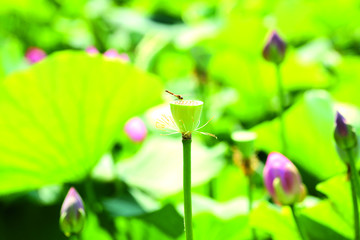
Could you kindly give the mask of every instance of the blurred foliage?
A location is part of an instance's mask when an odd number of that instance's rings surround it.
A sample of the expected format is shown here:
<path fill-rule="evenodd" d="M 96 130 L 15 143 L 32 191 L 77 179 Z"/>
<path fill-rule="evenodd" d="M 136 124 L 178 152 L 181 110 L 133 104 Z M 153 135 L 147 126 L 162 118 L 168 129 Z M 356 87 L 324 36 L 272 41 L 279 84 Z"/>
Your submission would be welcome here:
<path fill-rule="evenodd" d="M 284 114 L 288 147 L 286 155 L 297 165 L 310 194 L 299 207 L 300 219 L 311 239 L 351 239 L 353 226 L 349 181 L 345 176 L 346 168 L 337 156 L 333 140 L 334 114 L 337 109 L 360 131 L 360 103 L 358 91 L 360 87 L 360 8 L 356 0 L 278 0 L 274 1 L 210 0 L 193 1 L 145 0 L 3 0 L 0 5 L 0 136 L 0 235 L 6 240 L 29 239 L 65 239 L 58 227 L 59 208 L 68 188 L 74 185 L 85 201 L 87 220 L 81 239 L 165 239 L 185 239 L 183 234 L 181 141 L 179 135 L 161 136 L 154 128 L 155 119 L 172 98 L 163 94 L 165 88 L 189 98 L 204 100 L 203 123 L 214 117 L 202 131 L 218 135 L 218 140 L 203 136 L 195 136 L 193 143 L 193 193 L 194 228 L 196 239 L 251 239 L 251 229 L 255 229 L 259 239 L 299 239 L 295 224 L 292 219 L 290 209 L 276 206 L 270 202 L 262 184 L 262 166 L 267 154 L 272 151 L 280 151 L 278 108 L 279 104 L 274 67 L 262 59 L 261 53 L 266 37 L 275 28 L 288 44 L 286 58 L 281 70 L 286 91 L 286 110 Z M 247 197 L 248 179 L 231 161 L 233 153 L 231 133 L 240 129 L 250 129 L 258 134 L 256 145 L 260 161 L 254 177 L 254 210 L 249 214 Z M 123 130 L 125 122 L 133 116 L 141 116 L 148 128 L 148 136 L 143 143 L 132 143 Z M 102 53 L 109 49 L 128 54 L 131 61 L 126 63 L 99 55 L 90 55 L 83 51 L 93 45 Z M 43 49 L 49 56 L 32 66 L 26 59 L 25 53 L 31 46 Z"/>

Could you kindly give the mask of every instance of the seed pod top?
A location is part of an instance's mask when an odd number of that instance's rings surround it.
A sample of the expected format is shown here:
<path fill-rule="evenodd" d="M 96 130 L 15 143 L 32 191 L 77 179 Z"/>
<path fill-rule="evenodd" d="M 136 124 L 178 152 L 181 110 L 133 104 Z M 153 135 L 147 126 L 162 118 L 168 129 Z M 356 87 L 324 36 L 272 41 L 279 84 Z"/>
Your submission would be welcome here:
<path fill-rule="evenodd" d="M 78 193 L 75 189 L 72 186 L 66 196 L 61 208 L 60 217 L 60 227 L 66 236 L 70 236 L 72 234 L 76 234 L 80 233 L 83 228 L 85 221 L 85 212 L 83 203 L 82 199 Z"/>
<path fill-rule="evenodd" d="M 281 154 L 276 152 L 271 152 L 268 156 L 264 170 L 263 175 L 266 188 L 272 197 L 275 202 L 282 205 L 290 205 L 295 203 L 302 199 L 301 197 L 305 188 L 303 186 L 300 174 L 295 166 L 291 161 Z"/>
<path fill-rule="evenodd" d="M 263 50 L 263 57 L 268 61 L 272 62 L 276 64 L 280 64 L 284 59 L 286 50 L 286 44 L 280 37 L 277 33 L 276 31 L 273 31 L 270 36 Z"/>
<path fill-rule="evenodd" d="M 200 123 L 200 118 L 202 110 L 203 105 L 203 101 L 191 100 L 177 100 L 170 103 L 170 107 L 173 119 L 174 119 L 175 123 L 179 129 L 182 134 L 184 138 L 189 138 L 191 137 L 191 133 L 195 131 L 198 127 Z"/>
<path fill-rule="evenodd" d="M 250 159 L 250 157 L 254 154 L 255 150 L 255 149 L 254 145 L 256 137 L 256 133 L 248 131 L 236 131 L 231 135 L 232 139 L 236 144 L 243 155 L 244 158 L 246 159 Z"/>

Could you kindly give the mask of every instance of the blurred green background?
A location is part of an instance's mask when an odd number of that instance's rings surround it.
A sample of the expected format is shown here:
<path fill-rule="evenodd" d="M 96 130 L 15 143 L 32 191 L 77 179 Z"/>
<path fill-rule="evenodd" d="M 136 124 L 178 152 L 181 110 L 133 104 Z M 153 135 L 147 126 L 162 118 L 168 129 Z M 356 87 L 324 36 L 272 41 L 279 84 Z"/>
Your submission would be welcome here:
<path fill-rule="evenodd" d="M 277 91 L 274 66 L 263 59 L 261 53 L 266 39 L 275 28 L 288 44 L 285 61 L 281 68 L 286 94 L 285 122 L 288 145 L 287 155 L 299 169 L 310 194 L 300 206 L 300 219 L 311 239 L 351 239 L 353 234 L 352 208 L 345 166 L 338 157 L 333 143 L 334 114 L 337 109 L 359 130 L 360 48 L 360 4 L 354 0 L 280 0 L 276 1 L 254 0 L 193 1 L 145 0 L 2 0 L 0 7 L 0 238 L 6 240 L 41 239 L 66 239 L 58 226 L 60 206 L 70 186 L 75 186 L 83 198 L 86 206 L 87 220 L 82 236 L 83 240 L 132 239 L 183 239 L 182 194 L 182 152 L 180 136 L 160 136 L 161 132 L 155 129 L 155 121 L 173 98 L 163 92 L 168 89 L 188 99 L 204 100 L 202 123 L 214 117 L 204 130 L 218 136 L 217 140 L 207 136 L 195 135 L 193 143 L 193 194 L 194 230 L 196 239 L 251 239 L 251 228 L 256 229 L 259 239 L 300 239 L 289 209 L 276 206 L 270 202 L 262 184 L 262 168 L 268 152 L 281 150 L 279 131 Z M 247 194 L 247 179 L 239 168 L 232 163 L 234 144 L 230 137 L 232 132 L 243 129 L 257 132 L 256 149 L 260 161 L 255 176 L 255 208 L 249 217 Z M 146 139 L 140 143 L 133 143 L 124 132 L 125 121 L 138 115 L 146 124 L 148 131 Z M 114 49 L 129 56 L 129 62 L 108 59 L 101 54 L 91 55 L 84 50 L 93 45 L 102 53 Z M 41 48 L 48 56 L 33 65 L 24 57 L 31 47 Z"/>

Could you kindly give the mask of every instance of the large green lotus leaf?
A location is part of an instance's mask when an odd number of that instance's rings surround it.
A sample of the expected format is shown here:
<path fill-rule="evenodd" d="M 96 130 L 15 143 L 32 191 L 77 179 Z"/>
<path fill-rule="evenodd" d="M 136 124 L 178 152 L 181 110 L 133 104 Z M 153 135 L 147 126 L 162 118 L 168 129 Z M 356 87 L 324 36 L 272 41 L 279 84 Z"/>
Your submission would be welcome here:
<path fill-rule="evenodd" d="M 244 197 L 240 197 L 224 202 L 219 202 L 204 196 L 193 194 L 192 199 L 192 204 L 194 224 L 193 228 L 195 237 L 198 239 L 209 239 L 207 240 L 226 239 L 232 240 L 239 239 L 249 239 L 251 233 L 248 222 L 248 199 Z M 178 206 L 179 212 L 183 212 L 183 203 Z"/>
<path fill-rule="evenodd" d="M 69 52 L 60 52 L 35 65 L 28 70 L 11 75 L 2 82 L 0 88 L 0 164 L 0 194 L 33 189 L 44 185 L 78 180 L 87 175 L 104 153 L 106 153 L 127 119 L 143 111 L 160 100 L 161 85 L 157 79 L 138 70 L 129 64 L 108 60 L 102 56 L 90 56 L 85 53 Z"/>
<path fill-rule="evenodd" d="M 226 220 L 221 219 L 210 213 L 202 213 L 193 217 L 194 225 L 193 229 L 195 238 L 200 239 L 214 240 L 223 239 L 231 240 L 244 239 L 250 239 L 250 230 L 248 227 L 248 220 L 247 216 L 243 215 L 239 216 Z M 182 240 L 186 238 L 181 238 Z"/>
<path fill-rule="evenodd" d="M 263 230 L 271 235 L 273 239 L 278 240 L 289 240 L 287 239 L 299 240 L 301 239 L 297 231 L 295 223 L 292 217 L 290 208 L 287 207 L 281 208 L 264 201 L 263 201 L 258 204 L 258 206 L 252 210 L 250 217 L 250 224 L 257 229 Z"/>
<path fill-rule="evenodd" d="M 316 189 L 326 195 L 331 203 L 334 210 L 342 215 L 343 219 L 350 223 L 353 221 L 352 214 L 353 210 L 352 207 L 352 203 L 350 183 L 346 175 L 338 175 L 324 182 L 322 182 L 316 186 Z"/>
<path fill-rule="evenodd" d="M 218 175 L 212 183 L 214 195 L 214 198 L 219 201 L 227 201 L 240 196 L 248 196 L 248 178 L 244 175 L 243 171 L 234 165 L 227 165 Z M 256 187 L 257 188 L 253 188 L 253 200 L 259 199 L 264 197 L 265 192 L 264 188 L 260 187 L 263 183 L 262 174 L 262 170 L 263 166 L 259 166 L 253 178 L 253 182 Z M 261 165 L 261 163 L 258 164 Z"/>
<path fill-rule="evenodd" d="M 339 173 L 345 171 L 345 166 L 340 160 L 336 151 L 333 138 L 334 124 L 335 119 L 332 100 L 327 92 L 320 90 L 313 90 L 305 93 L 301 100 L 287 111 L 284 116 L 286 131 L 286 136 L 288 147 L 286 155 L 300 167 L 318 179 L 326 179 Z M 258 137 L 256 144 L 258 149 L 266 150 L 267 152 L 276 151 L 280 151 L 281 147 L 279 136 L 279 119 L 275 119 L 261 124 L 251 129 L 257 133 Z"/>
<path fill-rule="evenodd" d="M 353 31 L 358 28 L 358 24 L 356 21 L 359 15 L 359 10 L 357 7 L 357 2 L 354 0 L 348 0 L 344 1 L 338 0 L 328 1 L 324 0 L 316 1 L 283 0 L 278 2 L 271 14 L 276 18 L 276 24 L 277 28 L 282 30 L 288 36 L 292 39 L 297 41 L 312 38 L 329 34 L 342 38 L 348 42 L 353 36 Z M 271 25 L 275 26 L 275 23 Z"/>
<path fill-rule="evenodd" d="M 37 20 L 41 19 L 42 20 L 49 20 L 53 17 L 52 13 L 56 10 L 55 9 L 51 3 L 45 0 L 18 0 L 14 1 L 6 0 L 1 2 L 0 14 L 14 14 L 14 13 L 18 14 L 17 17 L 22 14 L 27 16 L 26 17 L 32 16 L 32 20 L 36 19 Z M 15 25 L 10 23 L 9 22 L 9 18 L 5 18 L 7 19 L 7 24 L 11 26 L 11 25 Z"/>
<path fill-rule="evenodd" d="M 360 74 L 359 70 L 360 66 L 360 58 L 353 56 L 348 56 L 342 58 L 341 64 L 336 68 L 336 72 L 339 79 L 339 83 L 331 92 L 335 99 L 339 101 L 353 104 L 360 107 L 359 88 L 360 90 Z"/>
<path fill-rule="evenodd" d="M 274 10 L 273 14 L 277 21 L 277 28 L 281 29 L 288 36 L 292 39 L 305 39 L 314 37 L 318 36 L 325 31 L 325 26 L 321 25 L 321 23 L 314 21 L 314 9 L 311 2 L 305 1 L 292 0 L 290 1 L 280 1 Z"/>
<path fill-rule="evenodd" d="M 309 231 L 309 236 L 313 239 L 324 239 L 322 240 L 331 239 L 351 239 L 354 233 L 353 228 L 343 217 L 342 210 L 336 209 L 333 204 L 335 204 L 330 200 L 324 200 L 313 206 L 308 208 L 304 208 L 301 213 L 302 213 L 301 218 L 303 227 L 307 229 L 318 229 L 315 231 Z M 331 189 L 334 193 L 341 197 L 343 197 L 340 192 L 336 192 L 336 189 Z M 346 209 L 347 213 L 351 213 L 351 207 L 350 209 Z M 351 203 L 351 201 L 348 202 Z"/>
<path fill-rule="evenodd" d="M 158 227 L 153 224 L 150 224 L 142 219 L 136 218 L 131 218 L 119 217 L 115 219 L 116 226 L 118 230 L 116 239 L 125 239 L 142 240 L 146 239 L 167 240 L 179 239 L 174 237 L 167 235 L 161 231 Z M 158 221 L 162 221 L 162 225 L 167 223 L 163 219 L 159 218 Z M 181 221 L 181 227 L 183 225 Z M 173 225 L 169 225 L 170 228 Z"/>
<path fill-rule="evenodd" d="M 223 202 L 219 202 L 213 199 L 203 196 L 194 194 L 192 201 L 193 215 L 197 215 L 203 213 L 211 213 L 215 216 L 222 220 L 226 220 L 242 215 L 247 215 L 249 207 L 248 206 L 248 201 L 247 197 L 239 197 Z M 179 208 L 183 210 L 183 205 Z"/>
<path fill-rule="evenodd" d="M 87 218 L 85 222 L 84 228 L 82 231 L 81 235 L 81 239 L 88 240 L 96 239 L 101 240 L 110 240 L 112 239 L 109 233 L 104 230 L 101 226 L 96 216 L 93 212 L 87 211 Z"/>
<path fill-rule="evenodd" d="M 174 138 L 163 136 L 148 138 L 141 149 L 133 158 L 121 161 L 117 164 L 118 177 L 131 186 L 139 188 L 145 191 L 151 195 L 160 198 L 166 197 L 181 191 L 182 187 L 183 159 L 181 136 Z M 219 145 L 210 149 L 199 143 L 195 136 L 192 145 L 192 183 L 194 186 L 205 182 L 212 178 L 221 170 L 225 163 L 222 157 L 225 149 L 224 145 Z"/>
<path fill-rule="evenodd" d="M 296 210 L 299 221 L 302 228 L 307 235 L 309 239 L 325 240 L 330 239 L 337 239 L 342 240 L 349 239 L 353 230 L 332 207 L 330 203 L 326 200 L 322 201 L 315 200 L 315 201 L 309 199 L 312 206 L 306 207 L 306 208 L 298 206 Z M 261 202 L 252 212 L 250 218 L 251 224 L 258 229 L 262 229 L 272 235 L 273 239 L 281 240 L 292 239 L 301 239 L 299 234 L 289 207 L 278 207 L 266 202 Z"/>

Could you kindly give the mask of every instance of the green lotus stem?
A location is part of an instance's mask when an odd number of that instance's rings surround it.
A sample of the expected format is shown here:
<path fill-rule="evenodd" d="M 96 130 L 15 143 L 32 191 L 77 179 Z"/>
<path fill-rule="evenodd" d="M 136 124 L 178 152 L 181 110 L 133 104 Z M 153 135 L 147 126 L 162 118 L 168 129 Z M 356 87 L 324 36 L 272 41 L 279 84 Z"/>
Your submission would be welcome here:
<path fill-rule="evenodd" d="M 285 93 L 284 89 L 283 84 L 281 73 L 280 64 L 276 64 L 276 73 L 277 83 L 278 95 L 280 103 L 279 117 L 280 121 L 280 135 L 282 143 L 282 149 L 284 153 L 286 153 L 287 147 L 286 138 L 286 134 L 285 123 L 283 114 L 285 109 Z"/>
<path fill-rule="evenodd" d="M 72 235 L 69 237 L 69 240 L 80 240 L 79 236 L 76 234 Z"/>
<path fill-rule="evenodd" d="M 352 179 L 354 185 L 354 189 L 358 197 L 360 198 L 360 186 L 359 177 L 357 173 L 356 165 L 355 164 L 355 160 L 352 155 L 351 150 L 347 150 L 348 159 L 349 165 L 348 163 L 348 168 L 350 172 L 350 179 Z"/>
<path fill-rule="evenodd" d="M 302 239 L 304 240 L 308 240 L 308 238 L 306 234 L 302 229 L 299 222 L 296 212 L 295 205 L 290 205 L 290 206 L 292 213 L 294 219 L 299 233 Z"/>
<path fill-rule="evenodd" d="M 99 211 L 99 206 L 97 202 L 96 195 L 96 194 L 93 187 L 92 180 L 90 176 L 87 176 L 84 183 L 85 187 L 85 190 L 87 197 L 90 209 L 91 209 L 96 213 L 100 212 Z"/>
<path fill-rule="evenodd" d="M 191 141 L 192 143 L 191 135 L 186 137 L 183 135 L 182 141 L 183 145 L 183 181 L 184 203 L 184 208 L 185 228 L 186 240 L 193 240 L 192 219 L 192 212 L 191 191 Z"/>
<path fill-rule="evenodd" d="M 250 214 L 252 210 L 253 198 L 253 189 L 252 184 L 253 186 L 253 181 L 252 174 L 249 174 L 248 177 L 248 191 L 249 207 L 249 214 Z M 252 235 L 252 239 L 255 240 L 257 240 L 256 232 L 254 228 L 251 228 Z"/>
<path fill-rule="evenodd" d="M 349 162 L 348 167 L 350 174 L 351 188 L 352 196 L 353 208 L 354 216 L 354 220 L 355 240 L 360 240 L 359 218 L 359 211 L 357 198 L 356 189 L 357 175 L 355 166 L 354 161 L 350 160 L 353 157 L 349 157 Z"/>

